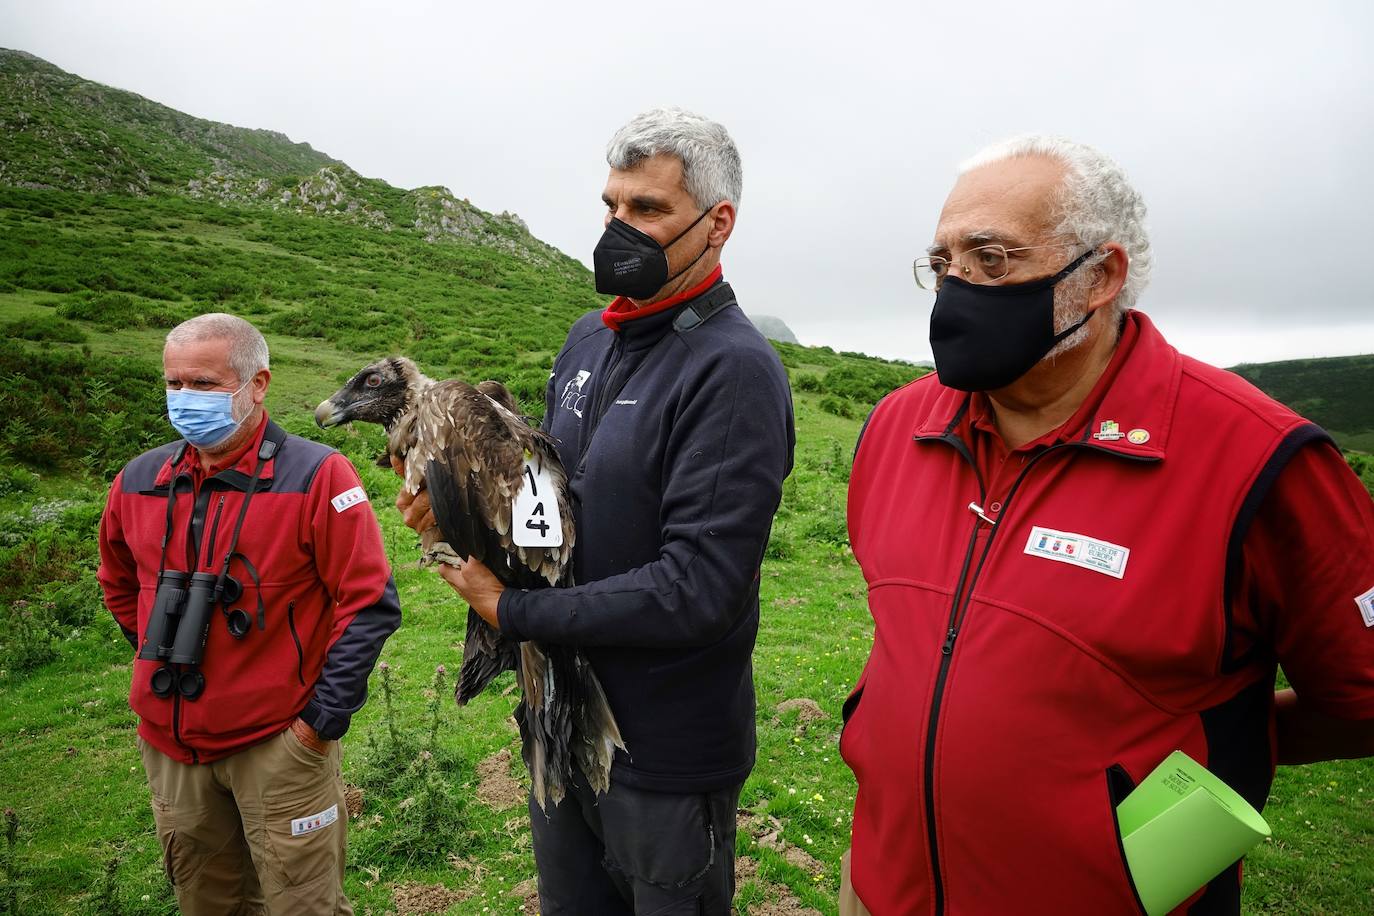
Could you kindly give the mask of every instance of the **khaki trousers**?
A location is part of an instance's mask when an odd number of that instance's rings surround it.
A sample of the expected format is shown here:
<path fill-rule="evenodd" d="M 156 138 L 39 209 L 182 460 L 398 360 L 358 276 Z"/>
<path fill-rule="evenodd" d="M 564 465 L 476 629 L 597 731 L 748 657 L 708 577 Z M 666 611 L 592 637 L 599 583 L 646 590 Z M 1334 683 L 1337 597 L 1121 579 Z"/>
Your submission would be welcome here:
<path fill-rule="evenodd" d="M 351 916 L 352 909 L 343 892 L 347 815 L 337 742 L 331 742 L 326 756 L 304 747 L 289 728 L 277 736 L 230 757 L 207 764 L 183 764 L 168 757 L 140 739 L 139 747 L 151 789 L 153 810 L 167 873 L 174 887 L 181 912 L 187 916 L 231 914 L 270 914 L 274 916 Z"/>
<path fill-rule="evenodd" d="M 841 859 L 841 886 L 839 900 L 839 916 L 870 916 L 869 912 L 853 890 L 850 875 L 850 850 L 846 850 Z"/>

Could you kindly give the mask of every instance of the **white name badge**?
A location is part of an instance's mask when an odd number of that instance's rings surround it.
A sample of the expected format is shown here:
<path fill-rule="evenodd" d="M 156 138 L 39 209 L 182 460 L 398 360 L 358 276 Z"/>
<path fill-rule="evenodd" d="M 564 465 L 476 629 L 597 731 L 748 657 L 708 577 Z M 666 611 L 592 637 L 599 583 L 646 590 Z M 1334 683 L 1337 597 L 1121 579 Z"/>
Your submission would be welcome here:
<path fill-rule="evenodd" d="M 512 500 L 512 538 L 515 544 L 522 547 L 561 547 L 563 542 L 561 517 L 554 483 L 548 470 L 537 457 L 527 456 L 524 461 L 524 479 L 522 487 Z"/>
<path fill-rule="evenodd" d="M 338 805 L 334 804 L 322 812 L 291 820 L 291 833 L 293 837 L 310 833 L 328 826 L 338 821 Z"/>
<path fill-rule="evenodd" d="M 1355 599 L 1363 621 L 1366 627 L 1374 627 L 1374 589 L 1371 589 Z"/>
<path fill-rule="evenodd" d="M 1118 578 L 1123 578 L 1130 551 L 1124 547 L 1082 535 L 1034 526 L 1023 553 L 1074 565 Z"/>
<path fill-rule="evenodd" d="M 353 506 L 367 501 L 367 496 L 362 487 L 354 487 L 333 497 L 331 502 L 336 512 L 340 513 Z"/>

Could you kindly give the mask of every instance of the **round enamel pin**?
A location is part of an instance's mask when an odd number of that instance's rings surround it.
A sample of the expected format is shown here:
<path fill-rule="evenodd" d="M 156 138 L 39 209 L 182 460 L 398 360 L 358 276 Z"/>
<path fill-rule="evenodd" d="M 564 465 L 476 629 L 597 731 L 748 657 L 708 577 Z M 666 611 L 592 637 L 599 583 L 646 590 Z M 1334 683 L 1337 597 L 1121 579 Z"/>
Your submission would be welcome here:
<path fill-rule="evenodd" d="M 1127 439 L 1131 444 L 1142 445 L 1148 442 L 1150 438 L 1150 433 L 1146 430 L 1142 428 L 1137 428 L 1129 431 L 1127 435 Z"/>

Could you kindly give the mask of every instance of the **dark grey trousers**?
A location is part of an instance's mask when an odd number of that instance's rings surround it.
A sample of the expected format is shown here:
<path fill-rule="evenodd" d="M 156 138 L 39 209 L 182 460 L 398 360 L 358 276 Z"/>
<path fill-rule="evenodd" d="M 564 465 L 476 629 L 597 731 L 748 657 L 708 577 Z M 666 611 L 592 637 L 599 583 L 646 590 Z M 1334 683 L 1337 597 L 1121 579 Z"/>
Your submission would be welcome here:
<path fill-rule="evenodd" d="M 608 793 L 596 797 L 579 772 L 562 803 L 544 812 L 531 799 L 529 803 L 542 916 L 680 916 L 728 916 L 733 898 L 736 809 L 742 785 L 709 793 L 685 794 L 651 792 L 613 783 Z"/>

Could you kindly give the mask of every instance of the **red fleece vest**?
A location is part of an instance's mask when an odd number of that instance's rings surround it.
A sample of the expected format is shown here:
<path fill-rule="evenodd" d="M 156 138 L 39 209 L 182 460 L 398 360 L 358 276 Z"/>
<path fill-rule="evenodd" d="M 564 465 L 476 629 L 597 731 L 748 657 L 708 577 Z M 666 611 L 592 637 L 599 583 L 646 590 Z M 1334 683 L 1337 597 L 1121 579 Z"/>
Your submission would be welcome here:
<path fill-rule="evenodd" d="M 1323 434 L 1233 375 L 1179 355 L 1143 314 L 1132 312 L 1107 377 L 1052 447 L 1038 451 L 1012 473 L 979 483 L 970 452 L 969 395 L 942 387 L 933 373 L 892 394 L 876 408 L 856 454 L 847 513 L 853 550 L 865 576 L 877 636 L 863 675 L 847 705 L 840 752 L 858 777 L 851 871 L 856 892 L 874 914 L 1109 913 L 1139 912 L 1117 840 L 1113 802 L 1177 748 L 1262 801 L 1272 774 L 1270 730 L 1274 664 L 1237 637 L 1225 598 L 1229 551 L 1249 498 L 1299 444 Z"/>

